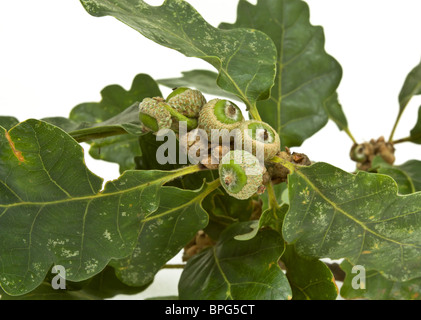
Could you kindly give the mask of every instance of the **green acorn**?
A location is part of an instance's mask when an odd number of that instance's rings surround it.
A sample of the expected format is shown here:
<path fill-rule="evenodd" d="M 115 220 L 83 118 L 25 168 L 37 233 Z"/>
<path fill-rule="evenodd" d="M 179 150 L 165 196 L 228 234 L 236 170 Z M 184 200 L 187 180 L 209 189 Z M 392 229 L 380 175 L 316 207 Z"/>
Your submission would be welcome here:
<path fill-rule="evenodd" d="M 179 87 L 174 90 L 167 98 L 166 100 L 169 105 L 178 112 L 183 115 L 190 118 L 197 118 L 201 109 L 206 103 L 206 99 L 200 91 L 191 89 L 186 87 Z"/>
<path fill-rule="evenodd" d="M 210 138 L 211 134 L 211 129 L 226 129 L 230 131 L 238 127 L 240 123 L 244 121 L 244 118 L 240 109 L 233 102 L 226 100 L 217 99 L 213 99 L 203 106 L 200 112 L 199 117 L 199 128 L 204 129 L 207 133 Z"/>
<path fill-rule="evenodd" d="M 170 129 L 172 124 L 172 120 L 170 112 L 166 109 L 164 100 L 161 98 L 155 97 L 157 98 L 146 98 L 140 103 L 139 108 L 139 118 L 142 123 L 145 127 L 151 131 L 156 132 L 162 129 Z"/>
<path fill-rule="evenodd" d="M 260 149 L 261 150 L 264 150 L 264 160 L 269 160 L 273 158 L 280 150 L 280 140 L 279 136 L 275 130 L 270 126 L 268 124 L 261 121 L 253 120 L 242 122 L 239 127 L 239 131 L 242 136 L 243 146 L 247 151 L 247 147 L 251 146 L 253 154 L 256 155 L 256 150 Z"/>
<path fill-rule="evenodd" d="M 248 199 L 260 190 L 262 189 L 263 176 L 266 170 L 260 163 L 258 159 L 249 152 L 242 150 L 233 150 L 226 154 L 221 160 L 219 167 L 219 173 L 221 184 L 228 194 L 238 199 Z"/>

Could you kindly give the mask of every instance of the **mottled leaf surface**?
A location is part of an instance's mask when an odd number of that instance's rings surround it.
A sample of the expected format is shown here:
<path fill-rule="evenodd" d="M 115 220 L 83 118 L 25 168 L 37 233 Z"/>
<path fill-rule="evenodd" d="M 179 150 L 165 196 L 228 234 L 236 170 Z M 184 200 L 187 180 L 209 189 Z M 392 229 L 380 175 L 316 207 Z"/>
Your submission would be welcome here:
<path fill-rule="evenodd" d="M 385 175 L 360 172 L 354 175 L 324 163 L 317 163 L 309 167 L 302 167 L 289 176 L 289 189 L 290 209 L 286 216 L 283 227 L 284 238 L 289 243 L 294 243 L 298 254 L 305 256 L 336 259 L 347 258 L 354 264 L 362 265 L 368 270 L 377 270 L 390 279 L 404 281 L 421 276 L 421 261 L 419 257 L 421 253 L 421 192 L 403 196 L 397 195 L 397 185 L 393 179 Z"/>
<path fill-rule="evenodd" d="M 69 281 L 66 281 L 66 289 L 54 289 L 52 286 L 52 281 L 54 281 L 55 274 L 50 274 L 36 289 L 29 293 L 19 296 L 13 296 L 7 295 L 0 287 L 0 300 L 98 300 L 111 298 L 117 295 L 132 295 L 141 292 L 147 288 L 149 284 L 142 287 L 136 287 L 125 285 L 116 277 L 114 269 L 110 267 L 106 267 L 104 270 L 92 278 L 88 280 L 78 283 L 73 283 Z"/>
<path fill-rule="evenodd" d="M 9 132 L 0 127 L 0 285 L 9 295 L 17 295 L 29 292 L 41 284 L 51 266 L 57 264 L 65 267 L 68 281 L 79 281 L 87 279 L 100 272 L 112 258 L 117 259 L 123 258 L 131 254 L 138 240 L 139 230 L 145 222 L 159 217 L 147 217 L 159 208 L 159 196 L 169 187 L 160 187 L 165 183 L 189 172 L 191 167 L 174 171 L 127 171 L 117 180 L 109 182 L 101 192 L 102 179 L 92 174 L 84 164 L 83 151 L 79 144 L 62 130 L 45 122 L 34 120 L 28 120 L 12 128 Z M 196 230 L 197 225 L 190 226 Z"/>
<path fill-rule="evenodd" d="M 346 274 L 343 284 L 340 291 L 341 296 L 346 299 L 359 299 L 382 300 L 421 300 L 421 278 L 417 278 L 404 282 L 389 280 L 384 277 L 377 271 L 370 271 L 366 272 L 365 277 L 364 288 L 359 287 L 355 289 L 352 286 L 353 278 L 357 276 L 357 272 L 360 276 L 358 269 L 353 273 L 352 271 L 353 265 L 346 260 L 341 263 L 341 269 L 343 269 Z M 357 285 L 361 283 L 358 282 Z"/>
<path fill-rule="evenodd" d="M 291 290 L 284 274 L 278 265 L 278 260 L 284 249 L 284 244 L 278 232 L 271 230 L 262 230 L 253 239 L 246 241 L 235 240 L 236 235 L 246 233 L 250 223 L 244 222 L 234 224 L 225 230 L 221 235 L 218 242 L 214 247 L 204 250 L 189 260 L 182 274 L 179 284 L 179 297 L 183 300 L 197 299 L 206 300 L 210 299 L 223 300 L 246 300 L 250 299 L 257 300 L 275 300 L 291 298 Z"/>
<path fill-rule="evenodd" d="M 274 80 L 276 65 L 276 49 L 273 43 L 267 35 L 254 29 L 240 29 L 225 31 L 213 27 L 204 20 L 191 5 L 184 1 L 178 0 L 167 0 L 160 6 L 151 6 L 141 0 L 80 0 L 83 6 L 92 16 L 103 16 L 108 15 L 113 16 L 139 32 L 143 35 L 159 44 L 176 50 L 187 56 L 201 58 L 215 67 L 219 72 L 217 83 L 221 88 L 239 97 L 249 106 L 254 105 L 257 100 L 268 98 Z"/>
<path fill-rule="evenodd" d="M 256 6 L 244 0 L 240 0 L 238 8 L 237 21 L 233 24 L 221 24 L 219 28 L 228 29 L 243 27 L 251 27 L 266 33 L 274 42 L 277 48 L 278 55 L 277 72 L 274 86 L 269 99 L 258 103 L 259 112 L 263 120 L 276 129 L 281 138 L 282 145 L 290 147 L 301 145 L 303 141 L 321 129 L 327 123 L 329 116 L 342 128 L 347 126 L 346 119 L 338 102 L 335 92 L 339 84 L 342 74 L 341 68 L 337 61 L 325 52 L 324 45 L 324 34 L 322 28 L 310 25 L 308 4 L 299 0 L 259 0 Z"/>
<path fill-rule="evenodd" d="M 131 255 L 123 259 L 116 261 L 112 261 L 111 265 L 116 268 L 117 275 L 124 283 L 133 286 L 142 286 L 153 280 L 155 275 L 167 261 L 174 257 L 195 235 L 198 231 L 204 228 L 208 222 L 208 216 L 201 204 L 205 196 L 216 187 L 214 182 L 214 186 L 204 186 L 201 190 L 193 191 L 187 191 L 172 187 L 164 187 L 160 192 L 161 199 L 159 208 L 154 212 L 146 217 L 141 222 L 141 227 L 138 231 L 137 244 Z"/>
<path fill-rule="evenodd" d="M 69 120 L 60 126 L 79 141 L 87 141 L 91 139 L 97 139 L 91 141 L 90 155 L 96 159 L 100 159 L 105 161 L 114 162 L 120 165 L 120 172 L 135 168 L 134 157 L 141 155 L 137 137 L 144 133 L 138 114 L 138 103 L 145 98 L 158 96 L 162 95 L 157 83 L 148 75 L 144 74 L 138 74 L 134 79 L 130 89 L 126 90 L 119 85 L 111 85 L 104 88 L 101 92 L 101 102 L 81 103 L 73 109 L 70 114 Z M 78 126 L 74 127 L 69 126 L 69 121 Z M 53 124 L 57 125 L 57 119 Z"/>
<path fill-rule="evenodd" d="M 292 300 L 332 300 L 336 299 L 338 292 L 333 275 L 329 268 L 320 260 L 313 258 L 303 257 L 297 254 L 294 245 L 287 245 L 281 259 L 286 269 L 286 275 L 292 290 Z M 284 204 L 280 206 L 270 205 L 263 211 L 259 220 L 250 225 L 252 231 L 234 237 L 238 240 L 248 240 L 254 238 L 263 227 L 268 227 L 282 234 L 282 226 L 285 215 L 289 209 L 288 205 Z M 285 184 L 280 184 L 275 186 L 274 190 L 279 199 Z"/>

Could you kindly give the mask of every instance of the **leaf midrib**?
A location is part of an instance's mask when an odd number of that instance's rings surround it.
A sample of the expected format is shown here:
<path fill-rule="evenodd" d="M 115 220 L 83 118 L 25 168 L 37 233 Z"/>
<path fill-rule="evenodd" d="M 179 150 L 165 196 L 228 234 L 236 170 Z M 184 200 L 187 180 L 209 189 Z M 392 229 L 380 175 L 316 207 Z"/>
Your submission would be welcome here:
<path fill-rule="evenodd" d="M 97 194 L 78 197 L 68 198 L 58 200 L 43 202 L 33 202 L 29 201 L 15 203 L 6 205 L 0 204 L 0 208 L 9 208 L 23 206 L 27 205 L 32 206 L 42 206 L 53 205 L 72 202 L 91 200 L 96 199 L 129 193 L 138 189 L 142 189 L 149 186 L 159 184 L 163 184 L 169 181 L 186 174 L 184 167 L 183 169 L 173 172 L 173 174 L 151 181 L 147 181 L 139 185 L 129 188 L 112 192 L 105 193 L 101 192 Z M 192 169 L 197 166 L 193 166 Z"/>

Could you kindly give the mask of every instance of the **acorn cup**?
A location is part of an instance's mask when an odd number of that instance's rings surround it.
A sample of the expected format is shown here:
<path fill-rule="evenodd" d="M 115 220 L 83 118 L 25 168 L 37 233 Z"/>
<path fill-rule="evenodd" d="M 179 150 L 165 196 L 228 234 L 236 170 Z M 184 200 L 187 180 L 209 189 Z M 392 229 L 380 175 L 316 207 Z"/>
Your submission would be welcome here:
<path fill-rule="evenodd" d="M 260 150 L 264 150 L 264 160 L 269 160 L 273 158 L 280 150 L 280 140 L 279 136 L 275 130 L 270 126 L 268 124 L 261 121 L 253 120 L 242 122 L 238 128 L 238 131 L 242 138 L 242 147 L 246 150 L 251 151 L 255 155 Z M 251 146 L 251 150 L 246 149 Z"/>
<path fill-rule="evenodd" d="M 227 129 L 228 132 L 238 127 L 240 123 L 244 121 L 244 118 L 240 109 L 240 108 L 230 101 L 221 99 L 213 99 L 204 105 L 201 110 L 199 114 L 199 122 L 198 127 L 205 130 L 210 138 L 211 137 L 212 129 L 218 129 L 216 130 Z"/>
<path fill-rule="evenodd" d="M 191 89 L 186 87 L 180 87 L 175 89 L 172 93 L 168 95 L 166 101 L 174 110 L 183 115 L 189 118 L 198 118 L 200 110 L 206 103 L 206 99 L 200 91 Z"/>
<path fill-rule="evenodd" d="M 179 122 L 184 121 L 187 126 L 187 130 L 191 130 L 196 128 L 198 123 L 197 118 L 190 118 L 180 113 L 176 110 L 161 97 L 155 97 L 153 98 L 146 98 L 140 103 L 139 108 L 139 118 L 142 123 L 147 129 L 156 133 L 157 132 L 162 129 L 171 129 L 176 132 L 179 132 Z"/>
<path fill-rule="evenodd" d="M 145 98 L 139 105 L 139 119 L 142 123 L 148 130 L 156 133 L 157 132 L 162 129 L 170 129 L 172 125 L 172 118 L 170 113 L 165 106 L 165 103 L 163 99 L 159 97 L 153 98 Z"/>
<path fill-rule="evenodd" d="M 219 165 L 219 172 L 221 184 L 228 194 L 235 198 L 243 200 L 252 197 L 255 193 L 260 193 L 264 190 L 263 181 L 263 176 L 266 171 L 265 167 L 261 165 L 258 159 L 249 152 L 242 150 L 232 150 L 223 157 Z"/>

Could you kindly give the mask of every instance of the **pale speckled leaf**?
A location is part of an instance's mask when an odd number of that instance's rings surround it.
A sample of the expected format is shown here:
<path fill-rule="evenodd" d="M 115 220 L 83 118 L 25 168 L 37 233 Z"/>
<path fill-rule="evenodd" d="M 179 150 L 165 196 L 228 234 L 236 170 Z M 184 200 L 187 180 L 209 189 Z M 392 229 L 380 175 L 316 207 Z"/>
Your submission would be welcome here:
<path fill-rule="evenodd" d="M 279 234 L 275 231 L 267 229 L 260 232 L 252 239 L 247 241 L 234 240 L 236 235 L 246 233 L 250 223 L 244 222 L 234 224 L 226 229 L 221 235 L 217 244 L 210 248 L 204 250 L 189 260 L 181 276 L 179 284 L 179 297 L 183 300 L 232 300 L 268 300 L 291 299 L 291 289 L 284 274 L 278 265 L 278 261 L 284 249 L 284 244 Z"/>
<path fill-rule="evenodd" d="M 92 278 L 85 281 L 75 283 L 66 280 L 66 289 L 54 289 L 52 286 L 52 282 L 56 274 L 49 274 L 43 282 L 34 290 L 26 294 L 18 296 L 13 296 L 7 295 L 0 287 L 0 300 L 98 300 L 111 298 L 120 294 L 129 295 L 133 295 L 143 291 L 150 285 L 150 283 L 141 287 L 134 287 L 123 284 L 115 275 L 115 270 L 111 267 L 106 267 L 104 270 Z"/>
<path fill-rule="evenodd" d="M 340 291 L 341 296 L 346 299 L 358 299 L 381 300 L 421 300 L 421 278 L 416 278 L 405 282 L 401 282 L 389 280 L 384 277 L 377 271 L 367 271 L 365 275 L 364 288 L 358 288 L 354 289 L 352 286 L 352 281 L 360 272 L 358 268 L 354 273 L 352 271 L 353 265 L 346 260 L 344 260 L 340 265 L 346 274 L 343 284 Z"/>
<path fill-rule="evenodd" d="M 125 172 L 123 171 L 134 169 L 133 167 L 135 162 L 134 158 L 142 154 L 138 144 L 139 136 L 131 135 L 117 135 L 119 136 L 110 137 L 102 139 L 97 139 L 91 142 L 90 145 L 89 153 L 93 158 L 119 164 L 120 173 Z"/>
<path fill-rule="evenodd" d="M 102 179 L 92 174 L 84 164 L 82 148 L 77 142 L 59 128 L 38 120 L 27 120 L 14 127 L 8 132 L 1 128 L 0 133 L 0 285 L 9 295 L 17 295 L 29 292 L 41 284 L 51 266 L 57 264 L 65 266 L 68 281 L 80 281 L 92 277 L 103 269 L 112 258 L 123 258 L 131 253 L 137 241 L 139 222 L 159 207 L 159 191 L 168 187 L 160 187 L 170 180 L 190 172 L 191 167 L 174 171 L 127 171 L 117 180 L 108 182 L 102 192 Z"/>
<path fill-rule="evenodd" d="M 157 210 L 143 219 L 141 222 L 137 237 L 137 244 L 131 255 L 123 259 L 109 263 L 116 269 L 117 276 L 126 284 L 133 286 L 142 286 L 153 280 L 155 275 L 167 261 L 174 257 L 195 235 L 198 231 L 206 227 L 208 220 L 208 216 L 201 204 L 205 196 L 219 184 L 218 179 L 214 184 L 214 186 L 208 185 L 199 190 L 193 191 L 189 191 L 171 187 L 165 187 L 160 190 L 160 204 Z"/>
<path fill-rule="evenodd" d="M 354 264 L 362 265 L 368 270 L 377 270 L 390 279 L 404 281 L 421 276 L 421 261 L 419 257 L 421 253 L 421 192 L 403 196 L 398 195 L 396 182 L 388 176 L 358 171 L 356 175 L 345 172 L 326 163 L 317 163 L 309 167 L 303 167 L 291 174 L 288 181 L 290 205 L 290 209 L 286 216 L 283 227 L 284 238 L 289 243 L 295 243 L 298 255 L 336 259 L 347 258 Z"/>
<path fill-rule="evenodd" d="M 82 4 L 91 15 L 98 16 L 108 15 L 113 16 L 139 32 L 143 35 L 159 44 L 176 50 L 187 56 L 201 58 L 215 67 L 219 72 L 217 83 L 221 88 L 239 97 L 249 106 L 254 105 L 257 100 L 268 98 L 274 80 L 276 65 L 276 49 L 273 43 L 267 35 L 254 29 L 240 29 L 225 31 L 213 27 L 204 20 L 190 4 L 181 0 L 167 0 L 160 6 L 151 6 L 141 0 L 81 0 Z"/>
<path fill-rule="evenodd" d="M 335 92 L 334 94 L 326 99 L 323 104 L 328 115 L 329 119 L 330 119 L 335 122 L 335 123 L 339 129 L 339 130 L 343 130 L 347 131 L 348 129 L 348 123 L 345 115 L 342 108 L 341 104 L 339 103 L 338 94 Z"/>
<path fill-rule="evenodd" d="M 228 29 L 243 27 L 251 27 L 264 32 L 273 40 L 277 48 L 278 54 L 277 74 L 275 80 L 275 84 L 271 91 L 270 99 L 258 102 L 257 106 L 263 120 L 270 124 L 279 133 L 282 145 L 290 147 L 301 145 L 303 141 L 321 129 L 331 116 L 341 129 L 346 126 L 346 119 L 336 98 L 335 93 L 343 73 L 337 61 L 325 52 L 324 45 L 324 33 L 321 27 L 311 25 L 309 21 L 309 11 L 308 6 L 305 2 L 298 0 L 259 0 L 255 6 L 244 0 L 240 0 L 238 8 L 237 21 L 233 24 L 221 24 L 219 28 Z"/>

